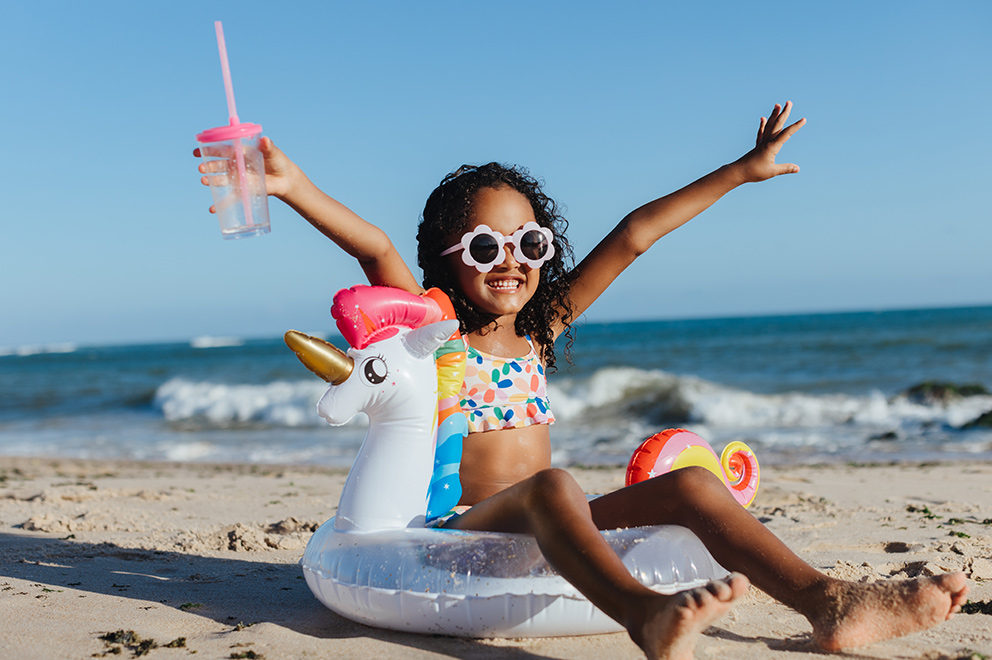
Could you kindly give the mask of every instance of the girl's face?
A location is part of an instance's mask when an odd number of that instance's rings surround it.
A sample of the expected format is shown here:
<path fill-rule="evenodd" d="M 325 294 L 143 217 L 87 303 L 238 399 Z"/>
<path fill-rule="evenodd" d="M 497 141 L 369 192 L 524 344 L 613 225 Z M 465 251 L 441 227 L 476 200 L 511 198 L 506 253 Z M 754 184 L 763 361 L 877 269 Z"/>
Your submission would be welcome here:
<path fill-rule="evenodd" d="M 448 258 L 459 287 L 474 305 L 485 312 L 501 317 L 517 314 L 536 292 L 540 277 L 540 270 L 518 262 L 513 255 L 513 246 L 509 244 L 503 246 L 505 260 L 486 273 L 479 272 L 475 267 L 466 265 L 459 251 L 442 258 Z M 531 205 L 526 197 L 510 187 L 484 188 L 478 191 L 473 202 L 473 217 L 462 233 L 470 232 L 478 226 L 483 224 L 505 236 L 510 236 L 527 223 L 536 221 Z M 462 239 L 460 235 L 449 237 L 449 245 L 454 245 Z"/>

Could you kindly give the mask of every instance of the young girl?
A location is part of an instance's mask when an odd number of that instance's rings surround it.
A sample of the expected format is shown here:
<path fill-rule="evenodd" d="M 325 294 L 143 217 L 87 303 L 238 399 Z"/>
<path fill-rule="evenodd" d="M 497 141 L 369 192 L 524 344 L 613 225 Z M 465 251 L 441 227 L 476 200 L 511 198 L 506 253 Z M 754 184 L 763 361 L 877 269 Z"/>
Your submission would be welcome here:
<path fill-rule="evenodd" d="M 359 261 L 372 285 L 392 286 L 419 294 L 432 285 L 448 293 L 468 342 L 470 363 L 514 362 L 535 374 L 523 403 L 510 403 L 510 392 L 498 391 L 468 370 L 461 397 L 470 425 L 460 469 L 463 512 L 446 521 L 445 527 L 533 534 L 548 562 L 604 612 L 625 626 L 631 638 L 650 658 L 691 658 L 697 636 L 744 594 L 750 582 L 807 617 L 817 642 L 826 650 L 857 646 L 927 628 L 952 616 L 964 603 L 968 590 L 963 573 L 914 580 L 867 584 L 846 582 L 826 576 L 805 563 L 734 500 L 724 485 L 705 468 L 685 468 L 588 501 L 568 472 L 550 467 L 550 424 L 555 420 L 545 395 L 544 369 L 555 367 L 554 342 L 593 303 L 629 264 L 665 235 L 690 220 L 737 186 L 799 171 L 796 165 L 775 163 L 779 150 L 806 120 L 787 125 L 790 102 L 760 120 L 755 149 L 680 190 L 638 208 L 623 219 L 575 269 L 568 269 L 571 250 L 562 233 L 566 224 L 555 204 L 525 172 L 495 164 L 462 168 L 448 176 L 429 197 L 418 233 L 418 261 L 425 275 L 420 284 L 384 233 L 320 191 L 269 139 L 263 139 L 267 189 Z M 599 529 L 662 524 L 681 525 L 694 531 L 721 565 L 736 572 L 731 578 L 672 596 L 657 594 L 638 583 L 600 536 Z"/>

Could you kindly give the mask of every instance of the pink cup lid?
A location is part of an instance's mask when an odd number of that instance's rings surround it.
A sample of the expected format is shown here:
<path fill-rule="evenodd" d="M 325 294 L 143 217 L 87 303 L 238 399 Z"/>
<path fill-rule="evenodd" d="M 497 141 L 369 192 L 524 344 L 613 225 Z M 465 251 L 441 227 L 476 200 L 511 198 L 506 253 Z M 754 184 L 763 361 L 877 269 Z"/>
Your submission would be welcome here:
<path fill-rule="evenodd" d="M 201 143 L 209 143 L 233 140 L 239 138 L 250 138 L 259 135 L 262 131 L 262 126 L 252 123 L 240 123 L 232 125 L 224 126 L 208 129 L 196 135 L 197 141 Z"/>

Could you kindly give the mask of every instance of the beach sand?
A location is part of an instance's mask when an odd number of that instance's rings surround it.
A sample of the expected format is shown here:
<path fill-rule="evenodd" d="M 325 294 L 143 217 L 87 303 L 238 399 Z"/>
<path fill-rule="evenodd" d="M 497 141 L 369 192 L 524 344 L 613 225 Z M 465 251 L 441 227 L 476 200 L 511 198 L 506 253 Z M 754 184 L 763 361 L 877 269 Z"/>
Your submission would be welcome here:
<path fill-rule="evenodd" d="M 358 625 L 329 612 L 310 594 L 297 563 L 313 527 L 332 515 L 346 474 L 314 467 L 132 463 L 0 457 L 0 657 L 32 659 L 112 657 L 184 658 L 193 654 L 198 658 L 547 658 L 590 659 L 643 657 L 624 634 L 530 640 L 471 640 L 397 633 Z M 969 463 L 932 465 L 765 467 L 753 512 L 807 561 L 835 576 L 866 581 L 958 570 L 968 573 L 972 590 L 969 609 L 992 610 L 992 463 Z M 820 658 L 804 619 L 753 588 L 741 603 L 704 634 L 697 647 L 696 658 Z M 992 655 L 992 614 L 961 614 L 932 630 L 850 652 L 847 657 L 954 659 L 977 653 Z M 588 492 L 605 492 L 622 485 L 621 469 L 572 470 Z M 100 637 L 119 630 L 134 631 L 141 641 Z"/>

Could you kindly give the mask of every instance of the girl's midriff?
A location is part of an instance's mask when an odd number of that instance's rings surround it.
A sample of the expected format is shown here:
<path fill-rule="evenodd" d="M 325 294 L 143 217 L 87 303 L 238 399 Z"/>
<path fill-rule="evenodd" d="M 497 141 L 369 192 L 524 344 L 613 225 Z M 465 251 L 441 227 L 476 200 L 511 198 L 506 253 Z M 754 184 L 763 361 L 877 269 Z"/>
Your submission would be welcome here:
<path fill-rule="evenodd" d="M 472 505 L 550 467 L 551 453 L 549 426 L 541 424 L 518 428 L 471 433 L 464 439 L 462 459 L 459 471 L 463 493 L 460 504 Z"/>

